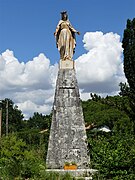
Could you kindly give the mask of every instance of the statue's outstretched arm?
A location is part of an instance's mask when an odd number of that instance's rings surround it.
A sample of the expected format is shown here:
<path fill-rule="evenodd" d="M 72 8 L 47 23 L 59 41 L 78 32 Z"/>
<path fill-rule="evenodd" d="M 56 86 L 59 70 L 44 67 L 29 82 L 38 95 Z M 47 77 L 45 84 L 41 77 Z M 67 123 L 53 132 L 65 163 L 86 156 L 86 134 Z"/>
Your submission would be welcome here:
<path fill-rule="evenodd" d="M 80 34 L 80 32 L 75 29 L 71 24 L 69 21 L 69 27 L 71 31 L 78 34 L 79 36 Z"/>

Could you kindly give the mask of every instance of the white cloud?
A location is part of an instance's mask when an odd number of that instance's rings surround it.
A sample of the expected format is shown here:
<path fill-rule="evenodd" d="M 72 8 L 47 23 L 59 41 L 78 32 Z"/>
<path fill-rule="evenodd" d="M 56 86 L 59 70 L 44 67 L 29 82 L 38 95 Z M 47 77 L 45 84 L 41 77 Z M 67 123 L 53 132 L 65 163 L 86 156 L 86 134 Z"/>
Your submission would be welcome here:
<path fill-rule="evenodd" d="M 76 61 L 76 64 L 77 76 L 80 87 L 85 93 L 88 92 L 93 92 L 102 94 L 107 93 L 111 93 L 115 92 L 119 90 L 119 86 L 118 86 L 121 81 L 125 81 L 125 77 L 123 72 L 122 53 L 122 48 L 120 40 L 120 36 L 117 34 L 110 33 L 104 34 L 101 32 L 87 32 L 84 36 L 83 43 L 84 41 L 84 47 L 88 52 L 79 57 Z"/>
<path fill-rule="evenodd" d="M 24 113 L 25 119 L 27 119 L 31 116 L 33 116 L 34 112 L 42 113 L 43 115 L 48 114 L 51 112 L 52 106 L 52 105 L 45 104 L 39 105 L 29 100 L 27 100 L 22 103 L 17 103 L 18 108 L 22 110 Z"/>
<path fill-rule="evenodd" d="M 0 77 L 1 81 L 0 86 L 0 99 L 9 98 L 13 100 L 23 112 L 26 118 L 33 115 L 34 111 L 35 112 L 46 114 L 50 113 L 54 97 L 54 91 L 58 68 L 58 65 L 51 65 L 49 60 L 43 53 L 39 54 L 39 56 L 34 58 L 26 63 L 17 61 L 19 60 L 14 57 L 13 51 L 7 50 L 0 56 Z M 119 91 L 118 83 L 125 81 L 125 77 L 123 72 L 122 53 L 122 49 L 119 35 L 112 33 L 103 34 L 102 32 L 87 32 L 84 36 L 83 43 L 84 41 L 84 47 L 88 52 L 84 54 L 75 60 L 76 64 L 76 69 L 77 77 L 80 89 L 81 98 L 86 100 L 86 99 L 90 98 L 90 92 L 98 93 L 102 95 L 112 94 L 113 95 Z"/>
<path fill-rule="evenodd" d="M 50 112 L 52 106 L 54 93 L 54 84 L 55 84 L 58 67 L 58 65 L 50 65 L 50 61 L 45 55 L 41 53 L 38 57 L 36 57 L 32 60 L 25 63 L 24 62 L 20 63 L 14 56 L 13 52 L 9 50 L 6 50 L 0 57 L 0 77 L 1 81 L 0 86 L 0 99 L 9 98 L 13 100 L 23 112 L 25 115 L 25 117 L 31 116 L 34 112 L 37 112 L 45 114 L 51 113 Z"/>
<path fill-rule="evenodd" d="M 2 66 L 0 71 L 2 86 L 4 86 L 0 88 L 0 92 L 3 92 L 8 89 L 8 91 L 13 91 L 16 89 L 17 91 L 18 87 L 20 90 L 18 91 L 33 89 L 48 89 L 52 88 L 52 82 L 54 78 L 54 75 L 51 75 L 55 72 L 56 73 L 55 67 L 50 65 L 50 60 L 43 54 L 39 54 L 39 56 L 34 58 L 33 60 L 29 61 L 25 64 L 26 63 L 20 63 L 14 56 L 12 51 L 7 50 L 0 56 L 0 60 L 1 64 L 4 64 L 2 70 Z"/>

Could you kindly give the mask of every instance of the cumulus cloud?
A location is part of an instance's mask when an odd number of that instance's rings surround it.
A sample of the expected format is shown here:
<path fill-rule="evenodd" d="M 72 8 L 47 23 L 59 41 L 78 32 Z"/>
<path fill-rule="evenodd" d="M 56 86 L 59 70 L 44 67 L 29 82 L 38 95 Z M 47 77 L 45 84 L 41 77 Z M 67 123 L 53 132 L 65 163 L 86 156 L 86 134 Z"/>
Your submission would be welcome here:
<path fill-rule="evenodd" d="M 51 75 L 51 71 L 53 74 L 53 66 L 50 66 L 50 61 L 43 53 L 39 54 L 39 56 L 34 58 L 33 60 L 29 61 L 25 64 L 24 62 L 20 63 L 14 56 L 13 52 L 8 50 L 6 50 L 0 57 L 1 64 L 4 64 L 0 71 L 1 71 L 1 80 L 3 87 L 0 88 L 0 91 L 5 91 L 5 87 L 7 91 L 7 86 L 11 85 L 10 86 L 9 91 L 14 91 L 14 88 L 20 88 L 20 90 L 33 89 L 37 88 L 40 89 L 48 89 L 52 87 L 52 81 L 53 75 Z"/>
<path fill-rule="evenodd" d="M 30 116 L 35 112 L 46 114 L 50 113 L 52 105 L 54 93 L 54 89 L 56 78 L 58 67 L 58 65 L 51 65 L 49 60 L 45 55 L 41 53 L 38 57 L 33 58 L 33 60 L 29 61 L 26 63 L 23 62 L 21 63 L 15 58 L 13 52 L 9 50 L 6 50 L 0 57 L 0 77 L 1 81 L 0 86 L 0 97 L 1 99 L 8 98 L 12 99 L 24 113 L 26 118 Z"/>
<path fill-rule="evenodd" d="M 52 107 L 52 105 L 46 104 L 45 103 L 40 105 L 37 104 L 29 100 L 27 100 L 22 103 L 17 103 L 18 108 L 21 109 L 24 115 L 25 119 L 27 119 L 31 116 L 33 116 L 34 112 L 42 113 L 43 115 L 50 114 Z"/>
<path fill-rule="evenodd" d="M 87 93 L 92 92 L 103 94 L 115 94 L 119 89 L 119 83 L 125 81 L 125 78 L 123 70 L 122 53 L 123 49 L 120 40 L 120 36 L 117 34 L 112 33 L 112 32 L 104 34 L 101 32 L 87 32 L 84 36 L 83 43 L 84 41 L 84 47 L 88 52 L 79 57 L 76 61 L 77 78 L 78 78 L 79 83 L 80 87 L 85 94 L 85 99 L 87 95 Z"/>
<path fill-rule="evenodd" d="M 25 63 L 18 60 L 14 55 L 12 51 L 7 50 L 0 55 L 0 81 L 1 79 L 0 88 L 0 99 L 9 98 L 13 100 L 18 106 L 22 111 L 26 118 L 33 115 L 34 112 L 38 112 L 40 113 L 47 114 L 51 112 L 54 96 L 55 85 L 58 69 L 58 64 L 51 65 L 50 61 L 42 52 L 39 56 L 32 59 Z M 77 77 L 80 89 L 81 98 L 85 100 L 89 98 L 89 93 L 92 92 L 97 93 L 103 95 L 113 95 L 119 92 L 119 83 L 125 81 L 125 77 L 123 72 L 122 53 L 122 48 L 120 40 L 120 36 L 118 34 L 110 33 L 103 34 L 102 32 L 87 32 L 84 36 L 83 41 L 84 43 L 84 47 L 87 51 L 87 53 L 83 54 L 77 59 L 75 60 Z"/>

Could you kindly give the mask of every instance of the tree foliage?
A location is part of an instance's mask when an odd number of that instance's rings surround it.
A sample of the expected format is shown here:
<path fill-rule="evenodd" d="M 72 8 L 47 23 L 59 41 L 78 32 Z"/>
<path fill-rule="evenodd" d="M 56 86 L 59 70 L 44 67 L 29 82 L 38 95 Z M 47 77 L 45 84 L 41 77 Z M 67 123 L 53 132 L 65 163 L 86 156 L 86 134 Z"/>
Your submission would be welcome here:
<path fill-rule="evenodd" d="M 114 96 L 101 97 L 95 94 L 91 94 L 91 99 L 86 101 L 82 101 L 83 110 L 86 127 L 93 124 L 90 129 L 87 129 L 87 136 L 89 152 L 91 159 L 91 168 L 97 169 L 99 174 L 92 178 L 97 179 L 106 180 L 111 179 L 118 180 L 134 179 L 135 165 L 135 141 L 133 129 L 133 122 L 130 117 L 132 110 L 129 99 L 125 93 L 125 90 L 127 93 L 128 86 L 122 83 L 120 95 Z M 40 180 L 45 179 L 49 180 L 52 179 L 74 179 L 68 175 L 62 176 L 53 173 L 49 174 L 45 172 L 45 163 L 48 145 L 49 133 L 51 121 L 51 114 L 46 116 L 38 113 L 34 113 L 33 117 L 27 120 L 19 120 L 18 126 L 13 123 L 13 127 L 15 134 L 11 130 L 8 137 L 3 136 L 0 142 L 0 169 L 2 170 L 0 176 L 4 179 L 11 179 L 16 178 L 21 179 L 25 178 L 38 179 Z M 98 131 L 98 129 L 103 126 L 108 126 L 111 132 Z M 20 110 L 14 111 L 14 107 L 13 109 L 15 118 L 22 117 L 20 112 L 18 117 L 18 111 Z"/>
<path fill-rule="evenodd" d="M 28 129 L 29 128 L 42 130 L 45 129 L 49 129 L 51 124 L 51 116 L 49 115 L 45 115 L 47 116 L 37 113 L 39 112 L 35 112 L 32 118 L 31 116 L 27 122 Z"/>
<path fill-rule="evenodd" d="M 40 171 L 40 166 L 44 166 L 44 163 L 34 150 L 28 150 L 26 143 L 20 139 L 18 139 L 15 135 L 11 135 L 10 133 L 10 136 L 4 137 L 1 139 L 0 144 L 0 177 L 4 179 L 13 179 L 17 177 L 23 177 L 24 179 L 27 178 L 34 177 L 34 175 L 39 175 Z"/>
<path fill-rule="evenodd" d="M 124 71 L 130 87 L 132 91 L 133 90 L 135 93 L 135 17 L 133 20 L 129 20 L 129 18 L 127 21 L 127 25 L 125 31 L 124 29 L 124 34 L 122 44 L 123 49 L 124 47 Z"/>
<path fill-rule="evenodd" d="M 115 96 L 107 96 L 106 98 L 102 98 L 99 96 L 95 94 L 90 96 L 92 96 L 92 99 L 87 100 L 82 103 L 83 107 L 83 111 L 85 120 L 88 124 L 95 124 L 95 126 L 102 126 L 106 125 L 107 126 L 111 129 L 116 128 L 120 130 L 120 123 L 118 122 L 125 122 L 129 125 L 126 127 L 128 127 L 133 124 L 131 123 L 127 113 L 129 111 L 131 111 L 131 109 L 129 105 L 129 101 L 127 97 Z M 131 124 L 128 124 L 129 123 Z M 122 131 L 122 128 L 121 129 Z"/>
<path fill-rule="evenodd" d="M 93 179 L 121 179 L 119 180 L 126 179 L 134 179 L 135 165 L 134 161 L 135 159 L 135 142 L 133 128 L 133 123 L 130 119 L 127 112 L 131 110 L 129 100 L 126 95 L 125 97 L 119 96 L 107 96 L 106 98 L 102 98 L 98 95 L 94 94 L 91 99 L 82 102 L 83 106 L 84 114 L 87 124 L 94 124 L 93 129 L 87 130 L 88 143 L 91 159 L 91 167 L 99 170 L 98 176 Z M 102 126 L 108 126 L 111 131 L 107 132 L 97 131 L 97 129 Z"/>
<path fill-rule="evenodd" d="M 129 85 L 129 89 L 125 89 L 127 90 L 127 95 L 130 99 L 130 105 L 132 109 L 132 113 L 131 116 L 134 121 L 135 119 L 135 18 L 132 20 L 128 19 L 127 21 L 126 30 L 125 28 L 123 37 L 122 46 L 124 50 L 124 69 L 125 75 L 127 79 Z"/>
<path fill-rule="evenodd" d="M 8 117 L 8 131 L 9 133 L 18 131 L 23 128 L 24 123 L 23 122 L 23 117 L 24 117 L 21 111 L 21 110 L 18 109 L 17 105 L 15 105 L 13 101 L 9 99 L 5 98 L 7 99 L 2 100 L 2 105 L 1 103 L 2 107 L 2 134 L 6 134 L 6 120 Z"/>

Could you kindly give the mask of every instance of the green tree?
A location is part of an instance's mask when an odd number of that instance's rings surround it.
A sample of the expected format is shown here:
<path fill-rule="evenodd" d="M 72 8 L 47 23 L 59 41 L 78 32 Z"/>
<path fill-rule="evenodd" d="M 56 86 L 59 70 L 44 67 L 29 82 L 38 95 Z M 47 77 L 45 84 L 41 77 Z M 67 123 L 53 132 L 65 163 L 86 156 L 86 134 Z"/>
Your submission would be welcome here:
<path fill-rule="evenodd" d="M 125 89 L 127 90 L 127 94 L 130 99 L 130 105 L 132 109 L 131 117 L 133 121 L 135 118 L 135 18 L 132 20 L 128 19 L 127 21 L 126 30 L 125 28 L 122 42 L 122 46 L 124 50 L 124 69 L 125 75 L 127 79 L 129 85 L 129 89 Z M 134 129 L 135 131 L 135 128 Z"/>
<path fill-rule="evenodd" d="M 96 139 L 90 138 L 88 139 L 90 140 L 92 149 L 91 150 L 91 157 L 92 167 L 99 170 L 100 178 L 100 179 L 109 180 L 107 179 L 116 180 L 131 180 L 135 179 L 134 173 L 135 169 L 134 167 L 135 165 L 135 149 L 134 151 L 135 145 L 135 141 L 132 136 L 125 135 L 124 137 L 113 134 L 114 135 L 108 134 L 106 137 L 105 134 L 99 134 L 97 135 Z"/>
<path fill-rule="evenodd" d="M 51 121 L 51 115 L 44 115 L 40 114 L 37 112 L 35 112 L 32 118 L 31 116 L 27 122 L 28 129 L 29 128 L 42 130 L 46 129 L 50 129 Z"/>
<path fill-rule="evenodd" d="M 3 100 L 2 101 L 2 134 L 5 134 L 6 132 L 6 118 L 8 118 L 8 131 L 9 133 L 18 131 L 23 128 L 24 125 L 23 118 L 24 117 L 21 111 L 21 110 L 18 109 L 17 105 L 15 105 L 13 101 L 9 99 L 5 99 Z"/>
<path fill-rule="evenodd" d="M 129 101 L 127 97 L 115 96 L 114 97 L 108 96 L 106 98 L 102 98 L 96 95 L 95 95 L 91 97 L 93 98 L 82 102 L 85 121 L 88 124 L 93 124 L 98 127 L 106 125 L 107 126 L 112 130 L 120 121 L 124 119 L 131 125 L 130 120 L 127 114 L 127 111 L 130 111 Z"/>
<path fill-rule="evenodd" d="M 125 75 L 128 81 L 129 85 L 131 89 L 131 90 L 135 92 L 135 17 L 133 20 L 129 20 L 128 18 L 127 23 L 127 25 L 125 31 L 124 29 L 124 34 L 122 44 L 123 49 L 124 47 L 124 69 Z"/>
<path fill-rule="evenodd" d="M 42 115 L 37 112 L 35 113 L 34 114 L 32 118 L 31 116 L 28 120 L 24 121 L 25 125 L 23 129 L 17 133 L 17 136 L 25 141 L 26 143 L 29 147 L 29 149 L 33 148 L 34 149 L 38 149 L 39 155 L 46 159 L 47 150 L 48 144 L 49 135 L 51 122 L 51 114 L 49 115 Z"/>
<path fill-rule="evenodd" d="M 102 179 L 100 180 L 111 179 L 118 180 L 134 179 L 134 170 L 135 172 L 134 163 L 135 155 L 134 146 L 135 142 L 133 134 L 133 123 L 129 118 L 128 114 L 131 110 L 129 100 L 127 96 L 108 96 L 104 98 L 94 94 L 91 99 L 82 102 L 83 106 L 84 116 L 86 123 L 91 125 L 93 122 L 97 129 L 102 126 L 107 125 L 111 131 L 107 133 L 105 132 L 99 131 L 95 129 L 88 129 L 87 132 L 88 142 L 92 168 L 96 168 L 99 172 L 94 179 Z"/>

